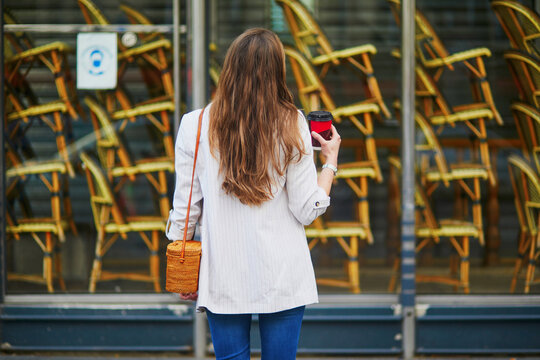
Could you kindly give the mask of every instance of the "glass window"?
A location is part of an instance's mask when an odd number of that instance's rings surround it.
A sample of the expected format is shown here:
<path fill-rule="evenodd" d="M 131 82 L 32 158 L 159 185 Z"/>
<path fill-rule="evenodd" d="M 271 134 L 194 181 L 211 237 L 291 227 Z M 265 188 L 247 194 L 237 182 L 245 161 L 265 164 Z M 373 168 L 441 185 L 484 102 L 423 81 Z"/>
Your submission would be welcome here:
<path fill-rule="evenodd" d="M 432 2 L 418 0 L 416 17 L 417 57 L 417 164 L 418 170 L 417 203 L 419 243 L 417 273 L 418 293 L 446 293 L 503 294 L 525 292 L 527 260 L 521 261 L 519 256 L 528 257 L 525 253 L 526 231 L 518 219 L 516 186 L 512 186 L 511 169 L 518 165 L 510 160 L 515 156 L 525 161 L 516 163 L 533 170 L 534 177 L 538 174 L 531 157 L 527 159 L 521 148 L 524 144 L 519 136 L 516 103 L 527 103 L 527 98 L 518 94 L 519 80 L 515 79 L 511 67 L 511 44 L 501 22 L 509 16 L 502 13 L 506 10 L 481 1 L 454 2 L 448 1 Z M 521 114 L 532 126 L 532 113 Z M 524 1 L 522 7 L 532 9 L 532 1 Z M 530 292 L 538 292 L 538 288 L 531 287 Z M 536 112 L 539 107 L 531 103 Z"/>
<path fill-rule="evenodd" d="M 172 26 L 172 2 L 168 0 L 133 2 L 79 0 L 81 1 L 40 2 L 31 5 L 14 1 L 4 1 L 6 86 L 5 147 L 8 222 L 7 227 L 7 293 L 84 292 L 154 292 L 163 287 L 166 242 L 162 232 L 167 217 L 174 184 L 174 105 Z M 88 30 L 83 24 L 109 25 L 105 32 L 117 32 L 118 74 L 116 88 L 91 90 L 77 78 L 77 69 L 98 74 L 107 69 L 110 53 L 96 45 L 94 51 L 82 51 L 79 64 L 76 49 L 90 46 L 83 42 L 77 43 L 77 34 Z M 25 25 L 24 30 L 12 29 L 14 24 Z M 129 25 L 145 25 L 133 30 Z"/>
<path fill-rule="evenodd" d="M 365 2 L 361 3 L 306 1 L 300 3 L 287 1 L 271 1 L 272 17 L 272 29 L 278 33 L 286 47 L 289 86 L 295 97 L 298 106 L 307 114 L 311 111 L 326 110 L 334 114 L 336 125 L 343 139 L 343 146 L 340 152 L 340 173 L 331 193 L 332 205 L 325 214 L 306 229 L 321 293 L 385 293 L 397 290 L 396 286 L 391 284 L 397 274 L 391 271 L 399 253 L 399 238 L 396 232 L 386 232 L 392 222 L 391 229 L 398 229 L 399 218 L 388 218 L 389 198 L 387 157 L 397 153 L 399 145 L 398 125 L 390 111 L 391 101 L 399 94 L 399 63 L 390 56 L 390 50 L 400 45 L 397 28 L 390 26 L 392 19 L 389 9 L 378 2 Z M 329 61 L 335 51 L 347 52 L 351 55 Z M 312 37 L 302 37 L 301 31 L 313 33 Z M 317 163 L 320 167 L 325 162 L 317 156 Z"/>
<path fill-rule="evenodd" d="M 189 80 L 190 70 L 183 54 L 181 75 L 172 72 L 172 2 L 168 0 L 142 0 L 127 4 L 116 1 L 44 1 L 34 4 L 6 0 L 4 53 L 6 109 L 4 128 L 6 173 L 8 293 L 83 292 L 153 292 L 163 288 L 166 240 L 161 231 L 169 209 L 174 183 L 172 166 L 174 129 L 174 76 Z M 534 33 L 525 41 L 516 41 L 505 22 L 515 18 L 524 23 L 527 16 L 511 15 L 485 1 L 418 0 L 416 22 L 416 139 L 417 289 L 420 294 L 463 293 L 479 294 L 538 293 L 540 287 L 531 284 L 534 271 L 528 257 L 538 257 L 531 234 L 536 232 L 536 188 L 538 172 L 536 125 L 539 121 L 537 91 L 538 47 Z M 209 77 L 215 86 L 226 50 L 233 39 L 247 28 L 262 26 L 275 30 L 286 46 L 287 80 L 297 105 L 306 115 L 313 110 L 330 110 L 343 139 L 338 178 L 331 192 L 332 204 L 327 213 L 306 229 L 321 293 L 396 293 L 399 289 L 401 165 L 400 152 L 400 54 L 399 1 L 216 0 L 209 3 Z M 110 24 L 95 31 L 118 32 L 118 87 L 107 90 L 89 90 L 77 85 L 77 33 L 89 30 L 69 24 Z M 523 13 L 535 7 L 532 0 L 521 1 Z M 129 24 L 146 25 L 147 31 L 129 28 Z M 103 59 L 92 55 L 91 64 L 103 64 Z M 146 231 L 141 235 L 128 224 L 135 224 Z M 318 167 L 325 162 L 316 155 Z M 179 113 L 187 110 L 184 100 Z"/>

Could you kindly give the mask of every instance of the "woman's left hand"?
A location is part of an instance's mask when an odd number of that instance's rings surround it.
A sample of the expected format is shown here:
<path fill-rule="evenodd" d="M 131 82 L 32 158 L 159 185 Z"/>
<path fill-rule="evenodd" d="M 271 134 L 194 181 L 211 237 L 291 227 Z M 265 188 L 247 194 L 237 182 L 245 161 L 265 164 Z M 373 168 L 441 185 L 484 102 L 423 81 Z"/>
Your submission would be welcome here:
<path fill-rule="evenodd" d="M 182 300 L 189 300 L 196 301 L 198 297 L 198 293 L 194 292 L 196 293 L 180 293 L 179 295 Z"/>

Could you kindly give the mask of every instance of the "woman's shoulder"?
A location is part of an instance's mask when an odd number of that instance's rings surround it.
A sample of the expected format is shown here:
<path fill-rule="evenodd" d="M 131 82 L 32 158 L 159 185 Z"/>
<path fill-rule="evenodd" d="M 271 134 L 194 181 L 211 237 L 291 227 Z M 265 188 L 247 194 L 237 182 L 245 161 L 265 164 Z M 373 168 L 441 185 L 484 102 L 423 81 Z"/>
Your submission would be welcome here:
<path fill-rule="evenodd" d="M 181 120 L 180 127 L 186 130 L 189 128 L 192 128 L 197 126 L 198 120 L 200 114 L 203 109 L 196 109 L 183 115 Z"/>
<path fill-rule="evenodd" d="M 197 109 L 187 113 L 183 114 L 180 124 L 179 133 L 183 136 L 184 134 L 188 136 L 197 131 L 198 125 L 198 120 L 201 113 L 204 109 L 203 120 L 203 124 L 207 122 L 210 104 L 203 109 Z"/>
<path fill-rule="evenodd" d="M 302 110 L 298 110 L 298 125 L 301 133 L 309 132 L 309 127 L 305 116 Z"/>

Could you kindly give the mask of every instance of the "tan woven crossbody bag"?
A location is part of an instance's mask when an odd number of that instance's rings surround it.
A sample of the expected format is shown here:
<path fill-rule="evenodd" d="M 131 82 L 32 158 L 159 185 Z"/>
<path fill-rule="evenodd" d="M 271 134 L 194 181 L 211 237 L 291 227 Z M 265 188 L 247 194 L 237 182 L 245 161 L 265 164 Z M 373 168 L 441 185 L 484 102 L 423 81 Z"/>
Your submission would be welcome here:
<path fill-rule="evenodd" d="M 198 288 L 199 272 L 201 253 L 201 241 L 186 240 L 187 235 L 190 211 L 194 178 L 200 139 L 202 120 L 205 108 L 204 107 L 199 116 L 193 167 L 191 183 L 188 203 L 183 236 L 183 240 L 177 240 L 170 243 L 167 247 L 166 256 L 167 256 L 166 279 L 166 290 L 170 292 L 187 294 L 197 292 Z"/>

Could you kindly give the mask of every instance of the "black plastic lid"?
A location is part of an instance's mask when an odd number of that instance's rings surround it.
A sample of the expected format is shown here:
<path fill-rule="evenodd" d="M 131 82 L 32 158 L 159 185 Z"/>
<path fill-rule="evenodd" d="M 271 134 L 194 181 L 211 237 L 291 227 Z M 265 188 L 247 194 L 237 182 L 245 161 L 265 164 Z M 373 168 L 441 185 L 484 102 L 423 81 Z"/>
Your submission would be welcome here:
<path fill-rule="evenodd" d="M 328 121 L 333 119 L 333 117 L 331 113 L 327 111 L 312 111 L 307 115 L 307 119 L 311 121 Z"/>

